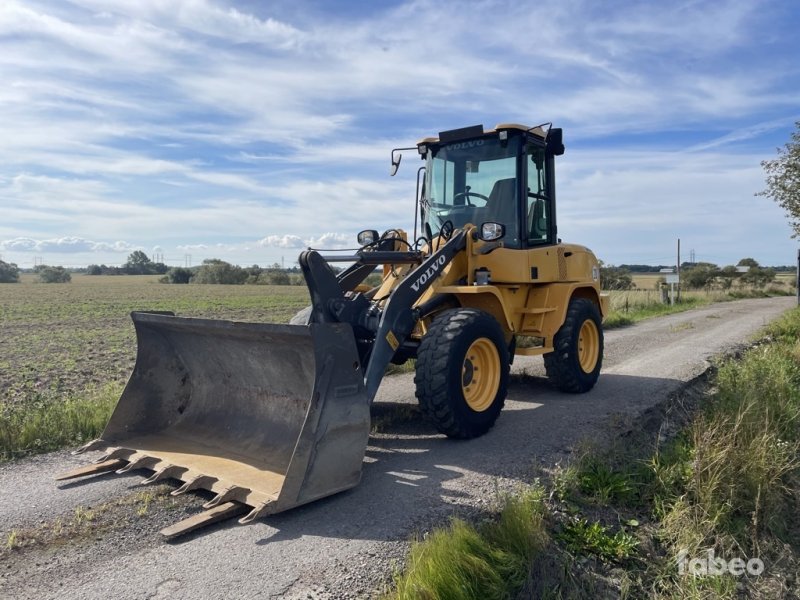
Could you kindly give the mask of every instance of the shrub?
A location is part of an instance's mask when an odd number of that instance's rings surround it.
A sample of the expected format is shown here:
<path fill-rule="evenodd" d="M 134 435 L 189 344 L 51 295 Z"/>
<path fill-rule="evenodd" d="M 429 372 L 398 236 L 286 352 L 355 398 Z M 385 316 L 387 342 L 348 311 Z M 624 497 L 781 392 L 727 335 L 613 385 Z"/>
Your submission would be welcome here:
<path fill-rule="evenodd" d="M 194 275 L 192 279 L 192 283 L 213 284 L 244 284 L 249 275 L 247 270 L 218 259 L 206 259 Z"/>
<path fill-rule="evenodd" d="M 176 267 L 169 269 L 164 279 L 166 283 L 179 284 L 188 284 L 191 280 L 194 274 L 193 270 L 181 267 Z"/>
<path fill-rule="evenodd" d="M 17 265 L 13 263 L 7 263 L 1 260 L 0 261 L 0 283 L 15 283 L 19 281 L 19 269 Z"/>
<path fill-rule="evenodd" d="M 52 266 L 42 265 L 37 268 L 37 270 L 39 281 L 43 283 L 67 283 L 71 281 L 71 275 L 63 266 Z"/>
<path fill-rule="evenodd" d="M 257 282 L 258 284 L 277 285 L 291 285 L 291 281 L 288 273 L 282 270 L 274 269 L 266 269 L 258 277 Z"/>

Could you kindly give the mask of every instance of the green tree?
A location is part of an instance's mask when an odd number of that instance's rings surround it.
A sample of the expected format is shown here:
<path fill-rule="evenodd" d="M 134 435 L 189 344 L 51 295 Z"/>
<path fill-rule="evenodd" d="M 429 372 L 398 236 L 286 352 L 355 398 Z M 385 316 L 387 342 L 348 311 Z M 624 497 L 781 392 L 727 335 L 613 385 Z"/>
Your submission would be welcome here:
<path fill-rule="evenodd" d="M 0 283 L 15 283 L 19 281 L 19 267 L 14 263 L 7 263 L 1 260 L 0 261 Z"/>
<path fill-rule="evenodd" d="M 71 275 L 63 266 L 54 266 L 40 265 L 37 270 L 39 281 L 43 283 L 67 283 L 71 281 Z"/>
<path fill-rule="evenodd" d="M 681 277 L 682 283 L 686 288 L 695 289 L 709 289 L 713 287 L 720 272 L 719 268 L 715 264 L 700 262 L 689 268 L 681 270 Z"/>
<path fill-rule="evenodd" d="M 760 266 L 759 264 L 755 259 L 751 258 L 742 258 L 737 264 L 737 266 L 745 266 L 753 268 L 753 267 L 757 268 Z"/>
<path fill-rule="evenodd" d="M 129 274 L 148 274 L 154 272 L 152 268 L 153 264 L 149 257 L 148 257 L 143 251 L 137 250 L 130 254 L 124 266 L 125 271 Z"/>
<path fill-rule="evenodd" d="M 194 274 L 194 271 L 188 268 L 178 267 L 174 267 L 169 270 L 166 275 L 166 278 L 169 283 L 176 284 L 188 284 L 191 280 Z"/>
<path fill-rule="evenodd" d="M 206 259 L 194 275 L 192 279 L 192 283 L 215 284 L 242 284 L 248 279 L 248 272 L 240 267 L 228 263 L 219 259 Z"/>
<path fill-rule="evenodd" d="M 722 289 L 728 290 L 733 286 L 733 281 L 741 276 L 741 273 L 738 272 L 735 266 L 731 265 L 727 265 L 720 270 L 719 275 Z"/>
<path fill-rule="evenodd" d="M 755 195 L 764 196 L 774 201 L 785 210 L 793 231 L 792 238 L 800 237 L 800 120 L 795 125 L 795 130 L 791 135 L 790 141 L 781 148 L 777 149 L 778 156 L 774 159 L 762 161 L 761 164 L 765 171 L 767 188 Z"/>
<path fill-rule="evenodd" d="M 600 274 L 601 288 L 605 290 L 628 290 L 635 287 L 630 272 L 626 269 L 620 267 L 616 267 L 612 265 L 604 265 L 601 260 L 600 265 Z"/>

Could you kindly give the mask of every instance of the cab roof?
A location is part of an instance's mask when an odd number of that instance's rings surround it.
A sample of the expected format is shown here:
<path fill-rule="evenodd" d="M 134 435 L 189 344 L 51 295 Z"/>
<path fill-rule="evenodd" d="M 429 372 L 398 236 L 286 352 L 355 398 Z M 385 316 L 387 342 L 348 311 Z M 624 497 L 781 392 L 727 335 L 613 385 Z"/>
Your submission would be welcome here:
<path fill-rule="evenodd" d="M 424 144 L 433 144 L 453 140 L 446 138 L 469 137 L 478 137 L 490 135 L 505 130 L 517 130 L 533 134 L 543 139 L 547 139 L 547 131 L 544 127 L 549 124 L 538 125 L 533 127 L 514 123 L 503 123 L 495 125 L 494 129 L 484 131 L 482 125 L 444 132 L 440 132 L 438 137 L 428 137 L 416 142 L 418 146 Z M 463 131 L 463 136 L 457 135 Z"/>

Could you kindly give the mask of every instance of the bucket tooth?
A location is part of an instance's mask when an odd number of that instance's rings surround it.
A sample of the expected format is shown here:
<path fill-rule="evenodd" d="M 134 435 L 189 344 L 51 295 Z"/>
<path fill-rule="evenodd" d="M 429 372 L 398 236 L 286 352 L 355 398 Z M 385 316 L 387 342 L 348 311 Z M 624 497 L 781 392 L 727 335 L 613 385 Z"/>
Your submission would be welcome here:
<path fill-rule="evenodd" d="M 135 451 L 127 448 L 117 447 L 112 448 L 107 448 L 106 453 L 95 461 L 97 463 L 104 462 L 113 459 L 122 459 L 127 461 L 131 456 L 135 454 Z"/>
<path fill-rule="evenodd" d="M 203 508 L 209 509 L 217 506 L 222 503 L 234 500 L 243 500 L 250 491 L 250 490 L 236 485 L 232 485 L 225 488 L 209 501 L 203 504 Z"/>
<path fill-rule="evenodd" d="M 89 451 L 98 450 L 107 447 L 107 444 L 101 439 L 95 439 L 80 447 L 75 450 L 70 454 L 77 455 L 82 454 Z"/>
<path fill-rule="evenodd" d="M 198 475 L 171 492 L 171 496 L 176 496 L 198 488 L 203 488 L 207 489 L 217 481 L 217 478 L 205 475 Z"/>
<path fill-rule="evenodd" d="M 98 463 L 92 464 L 77 468 L 56 477 L 57 482 L 95 474 L 103 473 L 116 470 L 125 464 L 125 461 L 120 459 L 114 459 Z"/>
<path fill-rule="evenodd" d="M 208 525 L 237 516 L 246 511 L 247 506 L 237 502 L 226 502 L 167 527 L 162 529 L 160 533 L 169 539 L 179 536 Z"/>
<path fill-rule="evenodd" d="M 133 470 L 152 467 L 151 466 L 159 460 L 157 458 L 145 455 L 135 455 L 129 458 L 130 462 L 126 465 L 115 472 L 118 474 L 123 474 Z"/>
<path fill-rule="evenodd" d="M 272 500 L 261 503 L 250 511 L 247 515 L 237 521 L 241 524 L 248 524 L 263 516 L 268 513 L 267 506 L 273 502 Z"/>
<path fill-rule="evenodd" d="M 168 464 L 161 467 L 152 475 L 143 481 L 142 484 L 151 484 L 164 479 L 176 477 L 176 478 L 188 470 L 184 467 Z"/>

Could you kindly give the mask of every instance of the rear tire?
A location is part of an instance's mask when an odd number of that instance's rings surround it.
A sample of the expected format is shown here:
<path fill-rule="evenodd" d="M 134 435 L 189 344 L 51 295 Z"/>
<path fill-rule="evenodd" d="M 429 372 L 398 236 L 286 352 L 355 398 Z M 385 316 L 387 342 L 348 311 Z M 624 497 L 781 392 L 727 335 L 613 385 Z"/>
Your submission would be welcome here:
<path fill-rule="evenodd" d="M 491 315 L 477 309 L 460 308 L 443 311 L 433 322 L 418 349 L 415 375 L 416 395 L 423 413 L 440 432 L 452 438 L 467 439 L 477 437 L 487 432 L 496 422 L 506 397 L 510 366 L 508 350 L 501 327 Z"/>
<path fill-rule="evenodd" d="M 599 376 L 602 364 L 604 340 L 599 309 L 595 303 L 586 298 L 574 298 L 570 302 L 564 323 L 554 337 L 554 351 L 544 355 L 544 362 L 547 375 L 550 380 L 559 390 L 570 393 L 584 393 L 593 388 Z"/>

